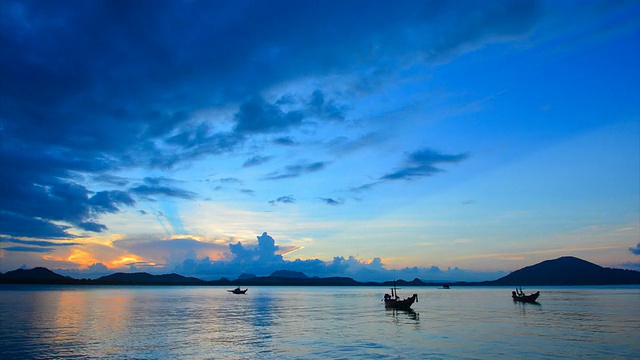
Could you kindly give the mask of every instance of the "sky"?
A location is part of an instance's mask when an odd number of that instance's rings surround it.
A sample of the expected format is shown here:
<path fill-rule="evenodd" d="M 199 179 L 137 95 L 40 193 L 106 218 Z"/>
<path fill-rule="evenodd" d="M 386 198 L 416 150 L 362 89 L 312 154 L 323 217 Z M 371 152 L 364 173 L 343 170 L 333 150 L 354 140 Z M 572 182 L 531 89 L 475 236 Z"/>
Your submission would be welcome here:
<path fill-rule="evenodd" d="M 118 271 L 174 273 L 206 279 L 236 278 L 242 273 L 263 276 L 280 269 L 305 272 L 308 276 L 349 276 L 361 281 L 419 278 L 425 280 L 491 280 L 528 265 L 563 256 L 574 256 L 608 267 L 640 270 L 640 3 L 636 1 L 96 1 L 3 1 L 0 7 L 0 272 L 42 266 L 73 277 L 95 277 Z"/>

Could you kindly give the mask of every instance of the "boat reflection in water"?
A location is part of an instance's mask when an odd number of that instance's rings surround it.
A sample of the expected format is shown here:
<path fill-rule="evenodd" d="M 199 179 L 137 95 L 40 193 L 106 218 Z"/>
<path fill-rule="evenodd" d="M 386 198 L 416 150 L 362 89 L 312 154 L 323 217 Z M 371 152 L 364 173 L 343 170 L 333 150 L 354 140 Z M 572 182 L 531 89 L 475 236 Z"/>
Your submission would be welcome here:
<path fill-rule="evenodd" d="M 410 308 L 406 309 L 402 309 L 389 307 L 386 307 L 386 311 L 392 315 L 395 318 L 399 320 L 406 317 L 407 319 L 415 321 L 419 321 L 419 313 Z"/>

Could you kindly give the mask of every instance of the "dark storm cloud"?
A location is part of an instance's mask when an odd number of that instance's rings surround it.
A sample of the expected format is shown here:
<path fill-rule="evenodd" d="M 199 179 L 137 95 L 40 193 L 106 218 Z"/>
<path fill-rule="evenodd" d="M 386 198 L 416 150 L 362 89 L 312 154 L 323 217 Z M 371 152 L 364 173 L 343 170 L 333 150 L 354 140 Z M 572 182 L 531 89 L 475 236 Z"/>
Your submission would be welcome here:
<path fill-rule="evenodd" d="M 263 90 L 296 78 L 363 71 L 370 74 L 408 62 L 426 62 L 474 45 L 522 34 L 534 25 L 539 12 L 535 1 L 411 1 L 394 3 L 346 1 L 310 2 L 301 1 L 233 2 L 193 1 L 6 1 L 0 1 L 0 137 L 0 184 L 0 212 L 24 219 L 23 223 L 4 221 L 0 233 L 19 236 L 72 237 L 52 221 L 61 221 L 89 231 L 103 231 L 107 226 L 96 222 L 100 215 L 134 203 L 121 193 L 96 193 L 81 181 L 94 175 L 99 182 L 117 187 L 128 186 L 124 179 L 103 177 L 110 171 L 136 167 L 168 168 L 209 155 L 223 155 L 236 150 L 251 135 L 286 132 L 304 124 L 305 115 L 334 120 L 345 117 L 345 108 L 319 89 L 299 110 L 291 110 L 284 93 L 275 104 L 262 99 Z M 193 199 L 195 194 L 171 186 L 143 184 L 132 189 L 138 195 L 162 195 Z M 193 114 L 202 109 L 241 105 L 233 118 L 195 120 Z M 270 177 L 275 178 L 293 177 L 324 167 L 323 162 L 291 167 Z M 428 169 L 407 168 L 388 177 L 403 178 L 428 174 Z M 217 124 L 230 121 L 232 131 L 221 131 Z M 39 224 L 31 231 L 21 226 L 26 220 Z"/>
<path fill-rule="evenodd" d="M 298 177 L 303 174 L 315 172 L 319 171 L 325 168 L 326 164 L 325 162 L 314 162 L 312 163 L 305 163 L 293 165 L 289 165 L 282 169 L 271 173 L 266 176 L 265 179 L 270 180 L 277 180 Z"/>
<path fill-rule="evenodd" d="M 444 171 L 435 165 L 446 163 L 458 163 L 468 158 L 468 154 L 462 154 L 450 155 L 441 153 L 431 149 L 424 149 L 411 153 L 405 161 L 405 166 L 381 177 L 380 180 L 409 180 L 427 176 L 431 176 Z"/>

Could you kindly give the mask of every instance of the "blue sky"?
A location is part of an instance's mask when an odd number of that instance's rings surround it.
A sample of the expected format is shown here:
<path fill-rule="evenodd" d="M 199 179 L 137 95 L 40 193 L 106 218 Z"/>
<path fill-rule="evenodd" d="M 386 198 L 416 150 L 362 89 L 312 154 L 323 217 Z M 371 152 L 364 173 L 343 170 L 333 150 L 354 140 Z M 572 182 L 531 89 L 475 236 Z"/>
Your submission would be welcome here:
<path fill-rule="evenodd" d="M 89 277 L 115 271 L 173 272 L 208 279 L 251 273 L 263 276 L 280 269 L 302 271 L 311 276 L 351 276 L 359 280 L 388 280 L 394 270 L 403 278 L 483 280 L 550 258 L 572 255 L 606 266 L 640 269 L 640 6 L 637 2 L 507 1 L 404 1 L 398 2 L 216 1 L 6 1 L 0 2 L 0 184 L 0 271 L 43 265 L 69 275 Z"/>

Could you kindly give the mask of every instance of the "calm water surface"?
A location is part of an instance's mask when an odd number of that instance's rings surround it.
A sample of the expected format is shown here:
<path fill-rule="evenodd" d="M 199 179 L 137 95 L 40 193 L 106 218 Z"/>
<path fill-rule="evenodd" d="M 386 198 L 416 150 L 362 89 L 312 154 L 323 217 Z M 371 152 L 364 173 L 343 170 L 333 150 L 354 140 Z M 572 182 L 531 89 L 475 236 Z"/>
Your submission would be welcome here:
<path fill-rule="evenodd" d="M 615 287 L 541 288 L 540 305 L 513 303 L 510 298 L 511 288 L 455 288 L 445 290 L 428 287 L 407 288 L 400 290 L 400 296 L 419 295 L 419 302 L 413 305 L 414 312 L 386 310 L 380 300 L 386 289 L 375 287 L 252 287 L 246 295 L 234 295 L 219 287 L 121 287 L 0 285 L 0 358 L 72 358 L 155 359 L 174 358 L 195 359 L 316 358 L 320 359 L 387 358 L 427 359 L 574 358 L 640 358 L 640 287 Z"/>

